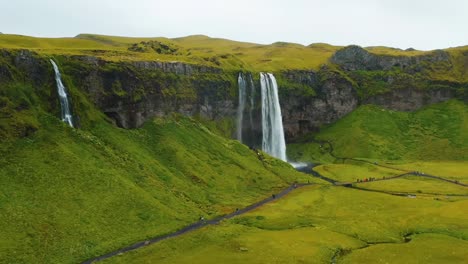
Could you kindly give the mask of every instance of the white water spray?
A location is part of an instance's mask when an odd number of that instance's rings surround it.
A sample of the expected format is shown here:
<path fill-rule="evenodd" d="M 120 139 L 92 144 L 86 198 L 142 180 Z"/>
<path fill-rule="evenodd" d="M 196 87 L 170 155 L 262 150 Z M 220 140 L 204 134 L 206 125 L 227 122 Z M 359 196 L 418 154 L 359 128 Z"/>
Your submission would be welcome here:
<path fill-rule="evenodd" d="M 73 127 L 72 116 L 69 106 L 68 98 L 67 95 L 66 90 L 62 82 L 60 73 L 58 67 L 55 62 L 51 59 L 50 62 L 52 63 L 55 73 L 55 77 L 57 85 L 57 89 L 60 101 L 61 107 L 61 113 L 62 121 L 65 122 L 71 126 L 69 127 Z"/>
<path fill-rule="evenodd" d="M 286 154 L 286 147 L 283 128 L 281 110 L 278 95 L 278 89 L 275 77 L 270 73 L 260 73 L 261 89 L 262 113 L 262 130 L 263 134 L 262 143 L 262 149 L 271 155 L 284 161 L 287 161 Z"/>
<path fill-rule="evenodd" d="M 241 143 L 242 141 L 243 121 L 243 116 L 246 100 L 246 82 L 242 73 L 239 73 L 238 79 L 239 93 L 239 100 L 237 112 L 237 138 Z"/>

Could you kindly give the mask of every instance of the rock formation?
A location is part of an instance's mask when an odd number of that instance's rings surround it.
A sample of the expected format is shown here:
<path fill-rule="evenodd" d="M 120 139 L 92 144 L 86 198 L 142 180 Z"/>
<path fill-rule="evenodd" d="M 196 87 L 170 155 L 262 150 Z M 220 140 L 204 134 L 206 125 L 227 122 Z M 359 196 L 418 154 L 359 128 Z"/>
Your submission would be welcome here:
<path fill-rule="evenodd" d="M 425 105 L 450 99 L 456 96 L 466 98 L 467 84 L 462 81 L 436 81 L 431 77 L 433 72 L 450 72 L 453 67 L 452 59 L 446 51 L 436 51 L 416 56 L 401 56 L 377 55 L 357 46 L 348 46 L 336 52 L 331 58 L 328 64 L 315 71 L 285 69 L 274 73 L 278 80 L 280 101 L 283 114 L 283 122 L 287 141 L 291 141 L 300 136 L 319 129 L 322 125 L 334 122 L 352 111 L 361 104 L 376 104 L 393 110 L 408 111 L 416 110 Z M 239 71 L 177 62 L 146 61 L 126 62 L 109 62 L 92 56 L 59 56 L 59 60 L 68 85 L 80 91 L 118 126 L 125 128 L 136 128 L 152 117 L 161 116 L 176 112 L 191 116 L 198 115 L 212 120 L 235 119 L 238 101 L 237 78 Z M 0 50 L 0 55 L 8 64 L 0 64 L 0 82 L 13 81 L 13 72 L 18 71 L 24 73 L 25 81 L 39 87 L 53 87 L 53 73 L 47 59 L 28 50 L 14 51 Z M 252 109 L 254 118 L 252 131 L 253 137 L 260 137 L 260 107 Z M 47 100 L 57 100 L 51 94 Z M 258 97 L 254 105 L 259 106 Z"/>

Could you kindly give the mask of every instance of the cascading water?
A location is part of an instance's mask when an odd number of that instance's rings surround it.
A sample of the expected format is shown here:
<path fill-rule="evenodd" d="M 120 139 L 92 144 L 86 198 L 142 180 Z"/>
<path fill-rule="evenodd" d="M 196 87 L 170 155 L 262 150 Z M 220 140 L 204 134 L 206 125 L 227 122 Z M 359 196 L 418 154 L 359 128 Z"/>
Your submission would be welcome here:
<path fill-rule="evenodd" d="M 271 155 L 284 161 L 286 161 L 286 147 L 283 128 L 281 111 L 278 94 L 278 89 L 275 77 L 270 73 L 260 73 L 261 89 L 262 113 L 262 131 L 263 135 L 262 142 L 262 149 Z"/>
<path fill-rule="evenodd" d="M 252 131 L 254 126 L 253 117 L 253 111 L 255 107 L 255 86 L 253 81 L 252 76 L 253 75 L 249 74 L 250 88 L 251 88 L 250 97 L 250 109 L 249 113 L 250 127 Z"/>
<path fill-rule="evenodd" d="M 61 75 L 59 71 L 58 67 L 55 62 L 51 59 L 50 62 L 52 63 L 55 73 L 55 77 L 57 85 L 57 88 L 61 106 L 61 113 L 62 121 L 65 122 L 71 126 L 69 127 L 73 127 L 72 116 L 69 106 L 69 103 L 65 87 L 64 86 L 61 79 Z"/>
<path fill-rule="evenodd" d="M 243 120 L 243 116 L 246 100 L 246 82 L 244 77 L 242 73 L 239 73 L 238 79 L 239 93 L 239 101 L 237 113 L 237 139 L 241 142 L 242 142 Z"/>

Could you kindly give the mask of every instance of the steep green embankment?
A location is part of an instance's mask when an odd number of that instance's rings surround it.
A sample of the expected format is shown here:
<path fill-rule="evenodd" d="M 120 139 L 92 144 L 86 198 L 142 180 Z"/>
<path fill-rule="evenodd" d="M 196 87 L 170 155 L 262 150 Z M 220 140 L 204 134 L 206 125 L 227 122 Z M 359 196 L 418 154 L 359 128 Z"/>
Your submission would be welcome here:
<path fill-rule="evenodd" d="M 9 77 L 0 81 L 0 223 L 0 262 L 11 263 L 76 263 L 147 238 L 171 232 L 198 220 L 202 215 L 208 218 L 229 212 L 258 200 L 303 177 L 287 164 L 267 157 L 260 161 L 255 152 L 235 141 L 224 138 L 192 119 L 176 115 L 147 122 L 141 129 L 129 130 L 119 129 L 109 123 L 104 115 L 95 109 L 82 92 L 74 87 L 65 74 L 64 79 L 72 97 L 74 114 L 79 115 L 81 128 L 72 129 L 58 119 L 60 108 L 57 100 L 52 71 L 44 72 L 51 77 L 38 79 L 12 67 L 7 63 L 2 63 L 4 76 Z"/>
<path fill-rule="evenodd" d="M 242 207 L 274 192 L 274 188 L 280 188 L 301 177 L 292 170 L 289 165 L 270 159 L 259 161 L 255 153 L 239 143 L 221 138 L 192 120 L 186 118 L 161 120 L 146 124 L 144 128 L 130 131 L 121 130 L 101 122 L 90 130 L 80 130 L 70 129 L 55 118 L 47 115 L 41 118 L 42 128 L 33 135 L 16 141 L 2 151 L 0 161 L 0 200 L 1 220 L 0 259 L 8 263 L 71 263 L 95 256 L 149 237 L 174 231 L 198 219 L 202 215 L 209 217 L 233 211 L 237 207 Z"/>
<path fill-rule="evenodd" d="M 318 139 L 331 141 L 335 154 L 340 157 L 357 157 L 373 159 L 393 160 L 397 159 L 412 160 L 468 160 L 468 106 L 462 102 L 455 100 L 429 106 L 415 112 L 400 112 L 387 110 L 371 105 L 362 106 L 334 124 L 323 128 L 317 135 L 309 135 Z M 318 143 L 312 143 L 305 137 L 302 143 L 288 145 L 289 156 L 299 160 L 314 161 L 333 160 L 328 154 L 328 146 L 324 145 L 321 149 Z"/>

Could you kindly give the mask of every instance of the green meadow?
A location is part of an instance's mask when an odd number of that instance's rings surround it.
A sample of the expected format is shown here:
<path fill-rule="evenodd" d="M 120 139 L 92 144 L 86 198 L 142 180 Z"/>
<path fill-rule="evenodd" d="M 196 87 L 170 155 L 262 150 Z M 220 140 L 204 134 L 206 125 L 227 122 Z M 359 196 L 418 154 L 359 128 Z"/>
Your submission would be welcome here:
<path fill-rule="evenodd" d="M 343 183 L 352 183 L 352 188 L 336 186 L 323 182 L 296 190 L 284 198 L 265 205 L 251 212 L 196 231 L 108 259 L 103 263 L 269 263 L 409 263 L 466 263 L 468 239 L 468 187 L 441 180 L 412 175 L 393 178 L 404 173 L 416 171 L 463 183 L 467 180 L 466 141 L 467 108 L 463 102 L 449 101 L 428 107 L 413 113 L 394 112 L 371 106 L 363 106 L 336 123 L 322 129 L 318 134 L 306 136 L 298 143 L 289 145 L 289 155 L 302 161 L 321 163 L 312 169 L 324 176 Z M 373 178 L 378 180 L 355 183 L 366 178 Z M 331 142 L 334 155 L 330 154 L 331 147 L 322 140 Z M 358 158 L 344 160 L 336 157 Z"/>
<path fill-rule="evenodd" d="M 446 201 L 421 197 L 411 198 L 375 192 L 370 192 L 320 184 L 315 186 L 301 188 L 290 194 L 285 198 L 266 205 L 252 212 L 225 222 L 219 225 L 206 228 L 106 260 L 104 263 L 229 263 L 263 263 L 267 262 L 286 263 L 401 263 L 402 259 L 411 263 L 439 263 L 442 259 L 452 263 L 465 263 L 468 234 L 468 215 L 466 214 L 467 198 L 461 198 L 455 201 Z"/>

